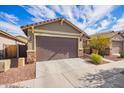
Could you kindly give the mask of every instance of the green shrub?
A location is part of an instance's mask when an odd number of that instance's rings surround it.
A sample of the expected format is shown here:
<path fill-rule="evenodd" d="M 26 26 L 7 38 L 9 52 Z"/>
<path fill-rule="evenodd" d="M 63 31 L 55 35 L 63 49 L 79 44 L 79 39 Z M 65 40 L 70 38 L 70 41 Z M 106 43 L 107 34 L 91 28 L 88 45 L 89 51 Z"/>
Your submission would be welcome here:
<path fill-rule="evenodd" d="M 124 51 L 121 51 L 120 53 L 120 57 L 123 58 L 124 58 Z"/>
<path fill-rule="evenodd" d="M 101 56 L 97 54 L 92 53 L 91 56 L 91 60 L 96 64 L 100 64 L 102 61 L 102 56 Z"/>

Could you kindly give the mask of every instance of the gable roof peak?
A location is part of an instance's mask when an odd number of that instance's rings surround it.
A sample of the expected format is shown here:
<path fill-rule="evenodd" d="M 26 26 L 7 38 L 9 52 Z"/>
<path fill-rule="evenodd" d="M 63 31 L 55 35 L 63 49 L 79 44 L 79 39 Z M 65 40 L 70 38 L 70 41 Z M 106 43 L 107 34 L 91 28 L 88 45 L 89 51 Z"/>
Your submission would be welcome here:
<path fill-rule="evenodd" d="M 63 17 L 59 17 L 59 18 L 50 19 L 43 21 L 35 23 L 22 26 L 21 27 L 23 30 L 29 28 L 33 26 L 37 26 L 46 24 L 59 21 L 64 21 L 65 22 L 74 28 L 81 33 L 83 33 L 87 36 L 88 36 L 87 33 L 86 33 L 78 27 L 75 25 L 70 21 Z"/>

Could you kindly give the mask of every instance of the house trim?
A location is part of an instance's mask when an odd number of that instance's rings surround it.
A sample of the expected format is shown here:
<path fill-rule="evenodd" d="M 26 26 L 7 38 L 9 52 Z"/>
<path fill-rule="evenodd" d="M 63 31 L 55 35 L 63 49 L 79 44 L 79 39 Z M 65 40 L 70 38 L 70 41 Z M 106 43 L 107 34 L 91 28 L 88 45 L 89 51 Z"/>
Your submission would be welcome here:
<path fill-rule="evenodd" d="M 41 33 L 54 34 L 63 35 L 76 36 L 80 36 L 80 32 L 79 34 L 73 33 L 64 32 L 54 31 L 50 30 L 52 31 L 48 30 L 35 30 L 35 33 Z"/>
<path fill-rule="evenodd" d="M 62 18 L 57 18 L 55 19 L 51 19 L 40 22 L 26 25 L 22 26 L 21 27 L 21 28 L 24 32 L 25 34 L 25 29 L 33 29 L 38 26 L 40 26 L 53 23 L 61 21 L 60 22 L 60 24 L 63 25 L 63 21 L 64 22 L 71 26 L 72 27 L 78 32 L 84 35 L 88 38 L 91 38 L 86 34 L 88 33 L 86 33 L 79 28 L 75 25 L 66 19 Z M 35 30 L 33 30 L 33 31 L 34 31 Z"/>

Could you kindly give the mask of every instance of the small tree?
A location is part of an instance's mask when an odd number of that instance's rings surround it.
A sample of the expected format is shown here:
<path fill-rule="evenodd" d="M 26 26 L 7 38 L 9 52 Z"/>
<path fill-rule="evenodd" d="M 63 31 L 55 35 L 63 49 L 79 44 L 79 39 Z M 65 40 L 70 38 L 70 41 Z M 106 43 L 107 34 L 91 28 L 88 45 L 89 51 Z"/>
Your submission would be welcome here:
<path fill-rule="evenodd" d="M 97 50 L 98 52 L 97 53 L 101 52 L 103 49 L 104 51 L 106 47 L 107 48 L 109 46 L 110 42 L 110 38 L 106 37 L 108 36 L 98 35 L 100 36 L 95 36 L 90 39 L 89 43 L 91 48 Z M 102 53 L 102 54 L 103 54 L 104 53 Z"/>

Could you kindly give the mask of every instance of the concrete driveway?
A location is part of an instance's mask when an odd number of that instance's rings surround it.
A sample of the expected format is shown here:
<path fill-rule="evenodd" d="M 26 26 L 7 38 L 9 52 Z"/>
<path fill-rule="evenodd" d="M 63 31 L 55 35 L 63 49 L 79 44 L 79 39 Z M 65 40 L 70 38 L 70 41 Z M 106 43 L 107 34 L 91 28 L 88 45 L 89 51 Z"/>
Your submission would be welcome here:
<path fill-rule="evenodd" d="M 49 61 L 37 62 L 36 69 L 37 73 L 36 71 L 36 76 L 37 78 L 49 75 L 50 73 L 50 75 L 53 74 L 51 75 L 56 74 L 61 74 L 67 72 L 78 70 L 82 69 L 86 69 L 90 67 L 94 67 L 96 65 L 88 63 L 83 60 L 84 59 L 76 58 L 70 58 L 72 59 L 67 59 L 57 60 Z"/>
<path fill-rule="evenodd" d="M 71 58 L 73 59 L 69 59 L 57 60 L 51 61 L 37 62 L 36 69 L 36 79 L 24 81 L 22 82 L 17 82 L 17 83 L 0 86 L 1 87 L 31 87 L 36 88 L 34 87 L 51 88 L 77 88 L 92 87 L 90 88 L 99 87 L 124 87 L 124 61 L 109 63 L 101 65 L 94 65 L 86 62 L 82 59 L 78 58 Z"/>

